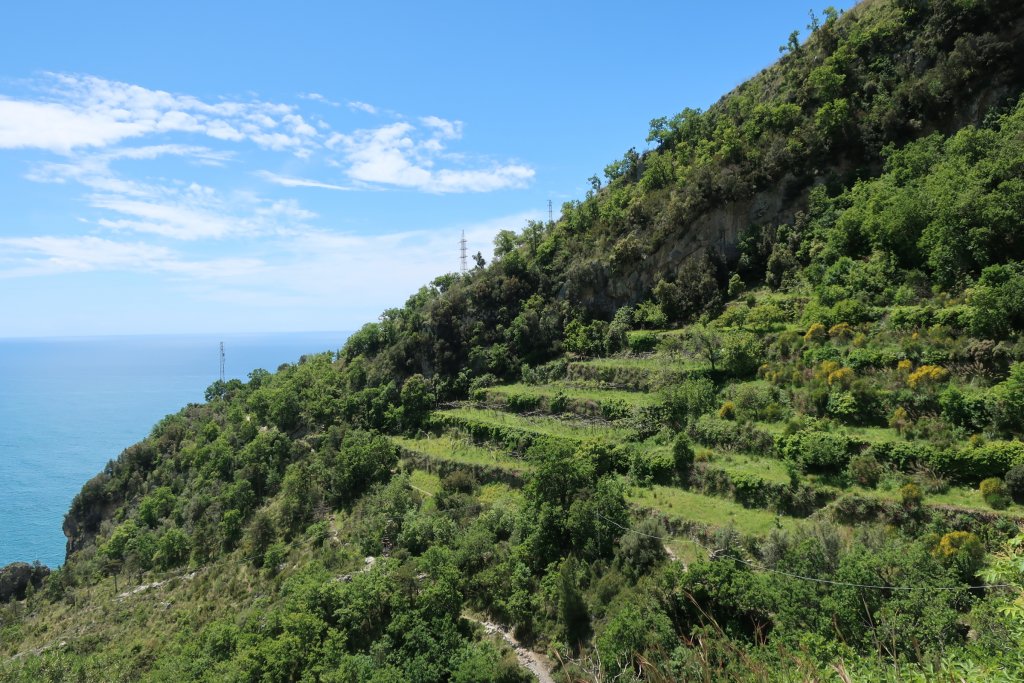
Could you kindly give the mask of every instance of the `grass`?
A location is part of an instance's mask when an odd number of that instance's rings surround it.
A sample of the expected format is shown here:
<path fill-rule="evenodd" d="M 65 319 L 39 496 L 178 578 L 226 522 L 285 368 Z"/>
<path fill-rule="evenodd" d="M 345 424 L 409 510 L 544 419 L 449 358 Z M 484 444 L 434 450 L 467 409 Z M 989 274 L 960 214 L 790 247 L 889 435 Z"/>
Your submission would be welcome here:
<path fill-rule="evenodd" d="M 530 470 L 530 464 L 522 460 L 510 457 L 502 451 L 475 445 L 466 438 L 447 434 L 439 436 L 430 435 L 424 438 L 390 437 L 393 443 L 408 451 L 425 455 L 433 459 L 449 461 L 467 465 L 495 467 L 521 473 Z"/>
<path fill-rule="evenodd" d="M 714 452 L 710 460 L 710 464 L 723 470 L 730 474 L 752 475 L 773 483 L 784 484 L 789 484 L 790 476 L 783 462 L 777 459 L 739 453 Z"/>
<path fill-rule="evenodd" d="M 413 470 L 410 474 L 410 483 L 414 488 L 431 496 L 435 495 L 441 490 L 440 477 L 422 470 Z"/>
<path fill-rule="evenodd" d="M 597 404 L 609 401 L 621 401 L 629 405 L 639 407 L 654 405 L 659 402 L 658 396 L 652 394 L 622 390 L 580 386 L 579 384 L 558 382 L 544 385 L 516 384 L 491 387 L 486 390 L 488 396 L 493 394 L 504 397 L 517 396 L 533 399 L 551 398 L 560 394 L 573 401 L 591 401 Z"/>
<path fill-rule="evenodd" d="M 677 537 L 673 537 L 664 544 L 673 552 L 677 559 L 688 566 L 698 561 L 708 559 L 708 553 L 702 546 L 691 540 Z"/>
<path fill-rule="evenodd" d="M 948 505 L 1016 517 L 1024 516 L 1024 505 L 1011 502 L 1009 506 L 1002 510 L 995 510 L 985 502 L 980 492 L 976 488 L 966 487 L 951 487 L 944 493 L 925 493 L 923 500 L 924 505 Z M 900 497 L 899 487 L 889 488 L 868 489 L 858 486 L 851 486 L 846 490 L 865 497 L 899 501 Z"/>
<path fill-rule="evenodd" d="M 512 505 L 521 505 L 523 498 L 522 492 L 505 484 L 499 483 L 490 483 L 481 486 L 477 497 L 482 504 L 489 505 L 494 505 L 500 503 L 508 503 Z"/>
<path fill-rule="evenodd" d="M 617 356 L 573 362 L 576 366 L 644 371 L 654 373 L 664 370 L 676 370 L 699 369 L 705 367 L 704 364 L 690 360 L 685 361 L 663 354 L 655 354 L 648 356 Z"/>
<path fill-rule="evenodd" d="M 530 434 L 582 440 L 590 439 L 608 441 L 621 441 L 627 439 L 630 435 L 629 431 L 609 424 L 594 423 L 575 420 L 566 420 L 549 417 L 517 415 L 495 410 L 468 408 L 456 408 L 436 412 L 436 414 L 462 421 L 522 431 Z"/>
<path fill-rule="evenodd" d="M 765 535 L 778 528 L 791 531 L 797 526 L 798 520 L 759 509 L 746 508 L 732 500 L 707 496 L 676 488 L 657 485 L 648 488 L 630 487 L 626 494 L 627 501 L 641 507 L 656 510 L 671 518 L 701 522 L 716 527 L 732 527 L 741 533 L 753 535 Z"/>

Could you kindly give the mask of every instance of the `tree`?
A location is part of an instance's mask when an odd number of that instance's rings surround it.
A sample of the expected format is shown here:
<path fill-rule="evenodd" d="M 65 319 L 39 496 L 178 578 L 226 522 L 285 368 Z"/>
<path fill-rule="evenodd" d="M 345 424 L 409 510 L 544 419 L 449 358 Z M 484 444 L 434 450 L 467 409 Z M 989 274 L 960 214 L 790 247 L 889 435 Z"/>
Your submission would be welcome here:
<path fill-rule="evenodd" d="M 428 380 L 422 374 L 414 374 L 407 379 L 402 386 L 400 397 L 402 409 L 402 427 L 408 431 L 414 431 L 420 428 L 426 420 L 435 403 L 435 397 Z"/>
<path fill-rule="evenodd" d="M 1005 431 L 1016 434 L 1024 433 L 1024 361 L 1012 364 L 1008 378 L 991 389 L 990 394 L 991 411 L 995 417 L 997 425 Z"/>
<path fill-rule="evenodd" d="M 688 328 L 686 332 L 686 341 L 691 351 L 705 359 L 709 364 L 713 373 L 717 371 L 717 366 L 723 356 L 722 337 L 717 330 L 702 322 Z"/>

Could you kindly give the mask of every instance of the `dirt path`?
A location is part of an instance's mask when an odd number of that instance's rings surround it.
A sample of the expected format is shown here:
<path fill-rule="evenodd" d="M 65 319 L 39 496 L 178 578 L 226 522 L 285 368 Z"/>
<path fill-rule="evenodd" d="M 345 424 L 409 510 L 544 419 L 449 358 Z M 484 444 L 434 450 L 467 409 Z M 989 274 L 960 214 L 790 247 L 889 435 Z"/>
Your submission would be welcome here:
<path fill-rule="evenodd" d="M 462 618 L 482 625 L 487 633 L 499 635 L 503 640 L 511 646 L 521 666 L 527 669 L 536 676 L 540 683 L 556 683 L 550 674 L 550 667 L 545 665 L 543 656 L 521 645 L 511 632 L 488 620 L 482 620 L 463 613 Z"/>

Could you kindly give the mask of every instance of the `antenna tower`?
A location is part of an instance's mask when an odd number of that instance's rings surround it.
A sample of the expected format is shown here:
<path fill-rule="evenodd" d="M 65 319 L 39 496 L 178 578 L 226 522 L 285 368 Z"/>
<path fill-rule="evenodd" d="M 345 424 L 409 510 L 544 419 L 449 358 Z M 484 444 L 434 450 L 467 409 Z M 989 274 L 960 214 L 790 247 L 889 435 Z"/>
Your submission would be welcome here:
<path fill-rule="evenodd" d="M 223 341 L 220 342 L 219 361 L 219 371 L 220 381 L 223 382 L 225 381 L 225 352 L 224 343 Z"/>
<path fill-rule="evenodd" d="M 467 271 L 467 243 L 464 230 L 463 230 L 459 244 L 460 244 L 461 273 L 465 274 Z"/>
<path fill-rule="evenodd" d="M 548 213 L 548 222 L 553 224 L 553 215 L 552 200 L 549 199 L 547 203 Z"/>

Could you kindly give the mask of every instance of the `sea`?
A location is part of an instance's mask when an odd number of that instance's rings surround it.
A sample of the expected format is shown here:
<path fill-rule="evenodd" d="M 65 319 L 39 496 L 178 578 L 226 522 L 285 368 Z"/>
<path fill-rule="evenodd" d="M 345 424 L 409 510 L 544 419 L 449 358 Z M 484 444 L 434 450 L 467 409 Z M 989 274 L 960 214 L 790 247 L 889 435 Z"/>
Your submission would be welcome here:
<path fill-rule="evenodd" d="M 276 370 L 281 364 L 297 362 L 302 355 L 338 350 L 348 336 L 345 331 L 278 334 L 137 336 L 25 339 L 0 339 L 0 567 L 15 561 L 39 561 L 54 569 L 64 562 L 65 542 L 61 524 L 72 500 L 83 484 L 127 447 L 147 436 L 157 421 L 191 403 L 203 402 L 206 388 L 220 377 L 220 343 L 224 344 L 225 377 L 246 380 L 252 369 Z"/>

